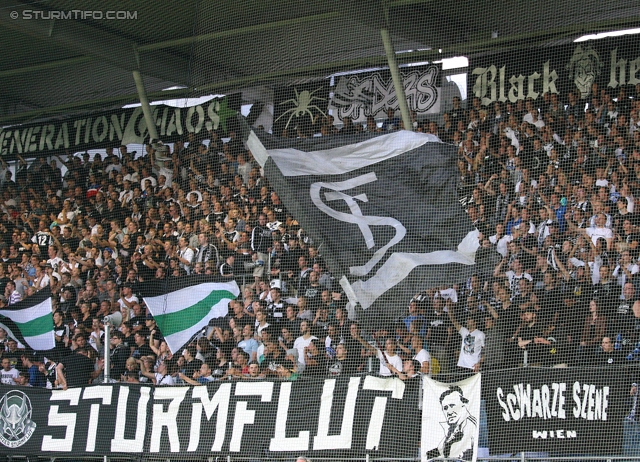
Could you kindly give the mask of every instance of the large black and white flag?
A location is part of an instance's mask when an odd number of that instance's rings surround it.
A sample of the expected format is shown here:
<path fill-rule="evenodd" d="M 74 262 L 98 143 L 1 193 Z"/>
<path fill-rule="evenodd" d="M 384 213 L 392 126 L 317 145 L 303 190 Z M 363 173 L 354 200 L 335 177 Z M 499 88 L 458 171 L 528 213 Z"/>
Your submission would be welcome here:
<path fill-rule="evenodd" d="M 266 176 L 291 213 L 317 244 L 322 244 L 321 252 L 334 276 L 338 277 L 352 305 L 356 302 L 365 312 L 365 319 L 375 317 L 377 322 L 394 319 L 403 314 L 410 297 L 427 288 L 455 283 L 466 279 L 474 270 L 478 233 L 459 204 L 456 191 L 456 147 L 441 142 L 433 135 L 403 131 L 382 135 L 335 136 L 290 140 L 273 137 L 261 131 L 248 135 L 247 146 L 264 169 Z"/>

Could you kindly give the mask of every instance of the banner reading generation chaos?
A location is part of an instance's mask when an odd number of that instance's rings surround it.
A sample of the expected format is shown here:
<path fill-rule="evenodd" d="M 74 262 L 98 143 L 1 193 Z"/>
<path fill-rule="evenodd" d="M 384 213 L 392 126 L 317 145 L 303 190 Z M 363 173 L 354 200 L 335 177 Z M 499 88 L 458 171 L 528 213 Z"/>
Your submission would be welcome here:
<path fill-rule="evenodd" d="M 368 376 L 332 379 L 301 380 L 296 382 L 244 381 L 218 381 L 207 386 L 185 387 L 156 387 L 113 384 L 58 390 L 0 386 L 0 450 L 4 455 L 95 456 L 122 454 L 138 454 L 141 459 L 171 457 L 178 453 L 191 458 L 204 458 L 230 454 L 245 457 L 295 457 L 301 454 L 320 457 L 360 457 L 368 453 L 389 457 L 409 457 L 417 453 L 420 441 L 419 378 L 412 382 Z"/>
<path fill-rule="evenodd" d="M 569 368 L 563 369 L 522 368 L 495 374 L 483 374 L 482 393 L 486 403 L 490 454 L 514 453 L 522 451 L 547 452 L 553 454 L 619 454 L 621 450 L 624 417 L 629 413 L 631 405 L 630 398 L 631 380 L 622 368 Z"/>
<path fill-rule="evenodd" d="M 545 93 L 558 93 L 565 100 L 568 92 L 575 90 L 581 98 L 588 99 L 592 97 L 592 84 L 597 83 L 599 88 L 611 91 L 616 95 L 621 86 L 640 84 L 640 51 L 637 35 L 617 38 L 593 40 L 555 47 L 535 48 L 486 55 L 469 59 L 468 85 L 470 96 L 480 98 L 483 105 L 487 106 L 496 101 L 513 103 L 520 99 L 532 98 L 534 100 L 542 98 Z"/>
<path fill-rule="evenodd" d="M 148 127 L 140 106 L 102 112 L 65 119 L 60 119 L 31 124 L 24 124 L 0 128 L 0 156 L 10 158 L 17 155 L 33 157 L 64 153 L 67 149 L 72 153 L 96 148 L 115 147 L 124 144 L 149 142 Z M 235 118 L 235 114 L 240 111 L 241 94 L 237 93 L 220 99 L 214 99 L 199 105 L 183 108 L 161 105 L 151 106 L 159 137 L 164 141 L 174 141 L 185 136 L 191 131 L 197 136 L 213 129 L 227 130 L 227 120 Z"/>

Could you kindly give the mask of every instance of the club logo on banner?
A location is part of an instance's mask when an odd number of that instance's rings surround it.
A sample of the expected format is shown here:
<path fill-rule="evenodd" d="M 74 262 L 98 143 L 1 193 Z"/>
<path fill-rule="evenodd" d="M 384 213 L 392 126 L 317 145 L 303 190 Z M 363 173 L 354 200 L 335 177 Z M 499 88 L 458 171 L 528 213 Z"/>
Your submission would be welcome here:
<path fill-rule="evenodd" d="M 481 389 L 481 378 L 478 374 L 463 381 L 452 384 L 440 383 L 425 376 L 424 383 L 424 388 L 422 422 L 421 457 L 423 462 L 436 459 L 471 461 L 475 462 L 477 457 L 479 432 Z"/>
<path fill-rule="evenodd" d="M 17 448 L 25 444 L 33 434 L 36 428 L 36 424 L 31 420 L 32 412 L 32 405 L 27 395 L 20 391 L 14 390 L 5 394 L 0 400 L 0 424 L 2 428 L 0 435 L 0 443 L 9 448 Z"/>

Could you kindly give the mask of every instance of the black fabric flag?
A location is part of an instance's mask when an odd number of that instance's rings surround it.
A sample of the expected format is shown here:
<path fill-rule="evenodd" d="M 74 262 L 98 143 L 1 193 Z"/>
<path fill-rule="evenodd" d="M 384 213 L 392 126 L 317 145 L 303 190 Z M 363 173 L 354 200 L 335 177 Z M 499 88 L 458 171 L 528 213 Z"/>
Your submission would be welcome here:
<path fill-rule="evenodd" d="M 329 79 L 305 84 L 277 87 L 274 91 L 274 120 L 272 132 L 281 135 L 285 129 L 290 134 L 296 135 L 296 127 L 304 132 L 309 130 L 315 122 L 318 131 L 323 117 L 327 116 L 327 109 L 329 102 Z"/>
<path fill-rule="evenodd" d="M 440 142 L 436 136 L 406 131 L 388 134 L 320 137 L 292 140 L 273 137 L 263 132 L 248 135 L 247 145 L 264 169 L 266 176 L 286 206 L 317 245 L 321 245 L 321 252 L 334 276 L 338 279 L 353 306 L 355 302 L 364 310 L 364 320 L 379 322 L 392 320 L 403 314 L 410 297 L 427 288 L 464 281 L 474 271 L 478 234 L 457 200 L 456 187 L 456 147 Z"/>

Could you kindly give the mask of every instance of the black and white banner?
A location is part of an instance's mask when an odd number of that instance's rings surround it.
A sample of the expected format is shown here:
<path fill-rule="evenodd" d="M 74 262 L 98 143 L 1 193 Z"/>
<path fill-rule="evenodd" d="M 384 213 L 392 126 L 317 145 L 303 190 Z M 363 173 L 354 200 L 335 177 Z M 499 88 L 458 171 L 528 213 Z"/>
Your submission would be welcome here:
<path fill-rule="evenodd" d="M 378 119 L 386 117 L 386 111 L 389 107 L 399 111 L 398 102 L 390 71 L 384 70 L 371 73 L 363 73 L 347 75 L 336 77 L 335 85 L 332 89 L 333 95 L 330 102 L 329 107 L 337 118 L 341 120 L 346 117 L 350 117 L 354 122 L 364 123 L 369 115 Z M 438 114 L 440 110 L 440 103 L 439 92 L 441 73 L 441 64 L 417 67 L 404 67 L 400 69 L 403 80 L 404 89 L 409 109 L 417 112 L 418 116 L 429 114 Z"/>
<path fill-rule="evenodd" d="M 48 156 L 69 151 L 73 153 L 97 148 L 114 147 L 124 144 L 149 142 L 147 123 L 140 107 L 108 111 L 65 119 L 58 119 L 39 123 L 18 125 L 0 128 L 0 156 L 12 158 L 17 154 L 27 157 Z M 235 121 L 235 115 L 240 111 L 241 94 L 237 93 L 220 99 L 213 99 L 203 104 L 181 108 L 163 105 L 151 106 L 152 116 L 155 121 L 158 135 L 163 141 L 168 142 L 183 138 L 190 132 L 195 133 L 197 138 L 201 138 L 210 129 L 227 131 L 227 122 Z"/>
<path fill-rule="evenodd" d="M 620 454 L 623 431 L 623 420 L 630 407 L 629 393 L 631 382 L 622 368 L 577 368 L 559 369 L 524 368 L 495 374 L 483 374 L 483 396 L 486 402 L 490 454 L 516 453 L 522 451 L 545 452 L 555 454 Z"/>
<path fill-rule="evenodd" d="M 469 59 L 468 85 L 470 96 L 481 98 L 482 105 L 489 105 L 496 101 L 513 103 L 528 98 L 535 100 L 542 97 L 544 93 L 560 93 L 565 101 L 567 93 L 571 90 L 577 89 L 581 98 L 591 98 L 592 84 L 596 83 L 601 88 L 616 91 L 620 86 L 640 84 L 640 50 L 637 36 L 632 35 L 616 38 L 593 40 L 560 46 L 517 50 L 501 53 L 484 55 Z"/>
<path fill-rule="evenodd" d="M 294 382 L 244 381 L 222 381 L 195 387 L 152 387 L 114 384 L 51 391 L 47 389 L 0 387 L 0 452 L 5 455 L 44 455 L 57 457 L 125 454 L 154 459 L 181 456 L 199 459 L 226 454 L 248 457 L 295 457 L 301 454 L 320 457 L 362 457 L 368 453 L 386 457 L 409 457 L 417 453 L 420 435 L 420 380 L 406 382 L 396 379 L 367 376 L 324 380 L 302 380 Z M 397 444 L 400 431 L 403 444 Z"/>
<path fill-rule="evenodd" d="M 385 320 L 391 321 L 402 315 L 410 298 L 426 288 L 457 283 L 471 275 L 475 266 L 475 252 L 478 247 L 478 233 L 459 203 L 456 188 L 456 147 L 442 143 L 436 136 L 404 130 L 377 136 L 368 134 L 289 140 L 252 132 L 247 143 L 256 160 L 264 167 L 266 177 L 286 206 L 317 245 L 322 245 L 322 252 L 333 275 L 338 279 L 353 306 L 357 303 L 364 311 L 362 320 L 371 319 L 378 325 Z"/>
<path fill-rule="evenodd" d="M 481 385 L 481 376 L 478 374 L 463 381 L 453 384 L 440 383 L 428 377 L 424 379 L 421 457 L 423 462 L 438 458 L 452 459 L 476 462 L 478 450 L 480 419 Z"/>
<path fill-rule="evenodd" d="M 280 136 L 285 129 L 295 136 L 297 127 L 310 127 L 315 123 L 316 129 L 319 133 L 323 117 L 328 116 L 327 108 L 329 101 L 329 78 L 315 82 L 288 86 L 279 86 L 274 89 L 274 112 L 272 132 Z"/>

